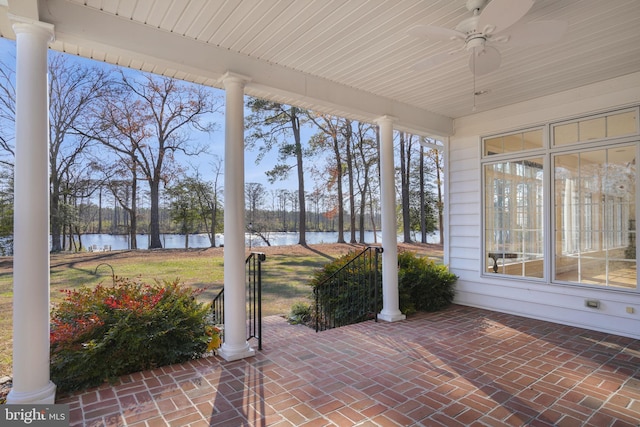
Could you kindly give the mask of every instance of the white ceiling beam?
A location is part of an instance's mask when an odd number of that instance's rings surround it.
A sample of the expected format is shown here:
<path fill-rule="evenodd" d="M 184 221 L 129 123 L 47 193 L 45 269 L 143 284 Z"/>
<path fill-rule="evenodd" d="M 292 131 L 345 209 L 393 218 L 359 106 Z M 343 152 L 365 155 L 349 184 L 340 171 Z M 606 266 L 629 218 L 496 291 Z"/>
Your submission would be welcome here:
<path fill-rule="evenodd" d="M 75 3 L 62 0 L 49 0 L 40 11 L 40 20 L 55 25 L 57 42 L 53 47 L 60 46 L 65 42 L 112 53 L 146 62 L 162 67 L 181 70 L 216 81 L 228 71 L 248 76 L 251 80 L 246 89 L 248 93 L 270 94 L 275 97 L 296 100 L 319 111 L 341 112 L 344 116 L 373 121 L 381 116 L 390 115 L 398 119 L 394 124 L 397 129 L 435 137 L 445 137 L 453 134 L 453 122 L 451 118 L 421 109 L 390 99 L 244 55 L 173 33 L 161 30 Z"/>
<path fill-rule="evenodd" d="M 18 16 L 32 20 L 36 21 L 39 19 L 38 6 L 38 0 L 8 0 L 8 9 L 9 13 Z"/>

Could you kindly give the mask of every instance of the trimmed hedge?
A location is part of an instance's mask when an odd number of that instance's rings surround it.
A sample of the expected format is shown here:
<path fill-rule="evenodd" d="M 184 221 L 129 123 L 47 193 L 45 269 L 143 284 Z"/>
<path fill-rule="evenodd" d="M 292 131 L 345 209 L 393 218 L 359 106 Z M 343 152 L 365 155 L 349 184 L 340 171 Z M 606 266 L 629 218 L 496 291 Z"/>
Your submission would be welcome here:
<path fill-rule="evenodd" d="M 425 311 L 429 312 L 441 310 L 451 304 L 455 294 L 454 285 L 458 277 L 449 272 L 447 267 L 427 258 L 419 257 L 410 252 L 403 252 L 398 255 L 398 270 L 400 310 L 405 314 L 410 314 L 416 311 Z"/>
<path fill-rule="evenodd" d="M 408 315 L 418 311 L 425 311 L 429 312 L 443 309 L 452 303 L 455 294 L 454 285 L 458 277 L 449 272 L 446 266 L 438 264 L 428 258 L 418 257 L 414 252 L 406 251 L 398 254 L 398 269 L 399 307 L 402 313 Z M 368 270 L 355 272 L 340 281 L 340 292 L 335 292 L 332 288 L 322 289 L 317 286 L 324 281 L 356 257 L 359 253 L 351 252 L 327 264 L 317 271 L 309 285 L 315 288 L 319 295 L 322 306 L 330 307 L 336 325 L 351 323 L 371 319 L 373 314 L 368 310 L 363 311 L 363 304 L 353 304 L 366 298 L 370 291 L 366 277 L 371 277 L 373 273 L 373 267 Z M 312 318 L 319 316 L 323 319 L 327 317 L 327 313 L 315 313 L 315 306 L 311 306 Z M 378 292 L 378 307 L 382 309 L 382 293 Z"/>

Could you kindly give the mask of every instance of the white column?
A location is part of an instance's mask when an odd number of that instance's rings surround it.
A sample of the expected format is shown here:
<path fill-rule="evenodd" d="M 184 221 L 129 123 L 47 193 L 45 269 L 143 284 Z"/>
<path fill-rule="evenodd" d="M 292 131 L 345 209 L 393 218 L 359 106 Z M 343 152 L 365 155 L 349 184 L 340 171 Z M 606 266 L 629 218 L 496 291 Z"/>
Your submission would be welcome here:
<path fill-rule="evenodd" d="M 224 341 L 219 353 L 227 362 L 253 356 L 256 351 L 249 346 L 246 337 L 247 318 L 246 309 L 245 258 L 245 223 L 244 170 L 244 87 L 249 78 L 230 73 L 226 73 L 221 80 L 226 92 L 225 127 L 224 214 Z"/>
<path fill-rule="evenodd" d="M 26 21 L 12 16 L 14 30 L 16 34 L 16 139 L 14 181 L 14 235 L 13 334 L 13 385 L 6 402 L 13 404 L 30 403 L 54 403 L 56 387 L 50 380 L 49 335 L 50 310 L 49 269 L 49 232 L 48 111 L 47 55 L 48 43 L 53 37 L 53 26 L 43 23 Z"/>
<path fill-rule="evenodd" d="M 395 176 L 393 142 L 393 119 L 387 115 L 377 120 L 379 126 L 380 138 L 381 198 L 381 216 L 382 246 L 384 250 L 382 256 L 383 305 L 382 311 L 378 315 L 379 319 L 391 322 L 406 319 L 399 309 L 398 275 L 397 258 L 398 254 L 396 208 Z"/>

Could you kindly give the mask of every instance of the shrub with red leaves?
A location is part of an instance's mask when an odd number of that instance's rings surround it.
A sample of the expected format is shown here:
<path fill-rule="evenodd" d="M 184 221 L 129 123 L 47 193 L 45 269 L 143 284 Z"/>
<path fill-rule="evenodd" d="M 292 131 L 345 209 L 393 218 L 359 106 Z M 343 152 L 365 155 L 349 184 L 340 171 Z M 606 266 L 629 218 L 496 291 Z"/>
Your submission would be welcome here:
<path fill-rule="evenodd" d="M 182 285 L 178 281 L 149 284 L 117 277 L 113 286 L 98 285 L 94 288 L 83 287 L 78 290 L 64 290 L 65 299 L 52 310 L 50 335 L 51 349 L 51 379 L 61 391 L 75 390 L 97 385 L 125 374 L 184 361 L 202 356 L 206 351 L 211 338 L 207 333 L 207 323 L 208 307 L 196 301 L 196 297 L 199 292 Z"/>

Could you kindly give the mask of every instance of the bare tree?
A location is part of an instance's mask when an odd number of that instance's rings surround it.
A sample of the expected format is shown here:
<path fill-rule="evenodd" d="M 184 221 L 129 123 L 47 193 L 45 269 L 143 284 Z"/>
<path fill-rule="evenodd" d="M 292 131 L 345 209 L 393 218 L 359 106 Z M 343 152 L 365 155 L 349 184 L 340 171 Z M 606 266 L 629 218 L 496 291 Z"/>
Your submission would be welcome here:
<path fill-rule="evenodd" d="M 140 173 L 141 177 L 148 182 L 150 191 L 150 248 L 161 248 L 159 212 L 160 194 L 160 183 L 167 184 L 182 171 L 175 159 L 175 154 L 179 152 L 189 156 L 201 154 L 205 149 L 201 146 L 191 143 L 191 130 L 211 132 L 214 124 L 206 121 L 208 114 L 217 110 L 218 104 L 211 92 L 203 87 L 179 82 L 175 79 L 144 74 L 138 78 L 132 78 L 121 71 L 120 88 L 115 95 L 104 107 L 103 113 L 99 115 L 100 124 L 94 127 L 91 136 L 116 151 L 132 159 L 131 169 Z"/>
<path fill-rule="evenodd" d="M 147 139 L 145 145 L 138 145 L 136 160 L 149 184 L 150 190 L 150 248 L 161 248 L 159 220 L 159 197 L 160 183 L 168 183 L 175 170 L 174 156 L 177 151 L 188 155 L 196 155 L 203 152 L 204 148 L 191 145 L 188 130 L 192 129 L 208 132 L 213 131 L 213 124 L 204 122 L 206 114 L 215 112 L 216 107 L 210 91 L 200 86 L 182 84 L 176 79 L 145 74 L 141 80 L 131 80 L 122 72 L 122 83 L 125 89 L 130 91 L 137 96 L 153 136 Z"/>
<path fill-rule="evenodd" d="M 267 194 L 266 189 L 263 184 L 254 182 L 250 182 L 245 184 L 245 199 L 248 210 L 248 221 L 252 223 L 256 220 L 255 216 L 257 209 L 261 207 Z"/>
<path fill-rule="evenodd" d="M 219 185 L 219 179 L 222 173 L 222 160 L 217 156 L 214 164 L 213 162 L 214 181 L 211 184 L 211 189 L 210 193 L 206 192 L 206 187 L 199 187 L 203 191 L 198 195 L 203 210 L 207 205 L 211 216 L 210 228 L 207 224 L 207 220 L 205 218 L 205 226 L 207 226 L 211 247 L 216 247 L 216 232 L 219 228 L 220 220 L 219 218 L 220 214 L 221 198 L 223 190 Z"/>
<path fill-rule="evenodd" d="M 329 179 L 327 183 L 328 188 L 335 183 L 337 192 L 337 209 L 338 231 L 337 243 L 345 243 L 344 236 L 344 216 L 343 167 L 344 167 L 342 158 L 344 147 L 343 140 L 341 137 L 341 128 L 344 124 L 343 119 L 336 117 L 325 115 L 317 115 L 309 113 L 308 115 L 311 121 L 322 131 L 312 137 L 312 144 L 315 149 L 323 150 L 327 148 L 331 149 L 333 153 L 332 161 L 328 165 L 330 172 L 328 175 Z"/>
<path fill-rule="evenodd" d="M 104 156 L 94 160 L 96 169 L 102 171 L 107 186 L 119 204 L 127 213 L 130 221 L 128 230 L 131 249 L 137 249 L 138 189 L 138 182 L 141 178 L 140 165 L 137 159 L 139 147 L 144 146 L 150 134 L 141 106 L 141 102 L 132 97 L 128 91 L 124 91 L 119 88 L 113 88 L 109 96 L 103 98 L 101 105 L 96 107 L 94 115 L 89 119 L 91 124 L 85 126 L 84 135 L 88 138 L 98 141 L 111 150 L 114 155 L 111 162 L 105 160 Z"/>
<path fill-rule="evenodd" d="M 360 198 L 359 203 L 359 229 L 360 233 L 359 238 L 359 243 L 365 243 L 364 233 L 365 231 L 365 214 L 368 200 L 370 200 L 370 194 L 374 175 L 371 170 L 377 165 L 377 148 L 375 136 L 372 133 L 373 127 L 369 124 L 358 122 L 354 139 L 355 145 L 355 172 L 357 176 L 356 182 Z M 375 233 L 375 220 L 372 218 L 373 225 Z M 370 213 L 373 217 L 373 212 Z"/>
<path fill-rule="evenodd" d="M 281 227 L 281 231 L 285 232 L 288 230 L 287 225 L 287 205 L 290 198 L 288 190 L 284 189 L 275 190 L 275 197 L 277 205 L 277 209 L 281 216 L 282 223 Z"/>
<path fill-rule="evenodd" d="M 349 195 L 350 232 L 350 243 L 356 243 L 356 212 L 354 176 L 355 175 L 353 154 L 352 153 L 353 149 L 352 144 L 356 143 L 353 136 L 352 121 L 344 118 L 341 130 L 344 140 L 344 146 L 346 155 L 345 160 L 347 172 L 347 179 Z"/>
<path fill-rule="evenodd" d="M 75 128 L 82 120 L 83 116 L 91 110 L 91 106 L 105 95 L 110 84 L 109 72 L 97 67 L 88 67 L 80 63 L 71 64 L 65 54 L 51 53 L 48 66 L 49 76 L 49 148 L 50 180 L 50 215 L 52 246 L 51 251 L 56 252 L 63 250 L 63 229 L 70 224 L 73 215 L 70 202 L 76 195 L 70 193 L 79 188 L 72 183 L 84 180 L 79 171 L 86 171 L 82 165 L 91 145 L 91 140 L 75 133 Z M 0 69 L 0 124 L 13 124 L 15 119 L 15 88 L 12 68 L 3 63 Z M 13 133 L 0 137 L 0 148 L 4 155 L 0 162 L 11 167 L 14 160 Z M 87 192 L 84 187 L 81 192 Z"/>
<path fill-rule="evenodd" d="M 435 173 L 435 181 L 434 185 L 436 190 L 436 206 L 438 214 L 438 221 L 439 239 L 440 243 L 444 243 L 443 214 L 444 204 L 442 192 L 442 184 L 443 168 L 444 168 L 442 155 L 438 149 L 431 148 L 425 154 L 426 158 L 432 162 L 432 169 Z"/>
<path fill-rule="evenodd" d="M 413 135 L 402 132 L 400 132 L 399 139 L 400 163 L 401 189 L 401 199 L 403 226 L 404 243 L 411 243 L 410 200 L 410 181 L 413 139 Z"/>
<path fill-rule="evenodd" d="M 269 246 L 271 245 L 268 235 L 269 224 L 266 218 L 262 218 L 257 215 L 258 210 L 262 208 L 267 194 L 267 191 L 263 184 L 259 183 L 251 182 L 245 184 L 245 201 L 248 209 L 247 226 L 252 238 L 253 234 L 255 234 L 259 237 Z"/>
<path fill-rule="evenodd" d="M 0 165 L 6 166 L 12 169 L 14 164 L 15 150 L 13 143 L 13 139 L 15 126 L 15 97 L 14 74 L 12 68 L 0 61 Z"/>
<path fill-rule="evenodd" d="M 92 110 L 92 105 L 99 101 L 108 91 L 111 83 L 110 73 L 103 68 L 93 67 L 88 67 L 68 61 L 64 54 L 52 54 L 49 63 L 49 115 L 50 119 L 49 136 L 50 190 L 50 205 L 52 246 L 51 251 L 56 252 L 62 250 L 61 237 L 65 220 L 64 210 L 60 208 L 64 196 L 63 189 L 69 190 L 70 186 L 65 183 L 65 179 L 70 181 L 75 166 L 82 162 L 91 145 L 91 139 L 77 133 L 77 128 L 83 121 L 83 116 Z"/>
<path fill-rule="evenodd" d="M 15 152 L 13 142 L 15 123 L 15 96 L 14 75 L 13 70 L 4 63 L 0 62 L 0 238 L 0 255 L 11 255 L 13 250 L 13 244 L 12 239 L 8 239 L 13 233 L 13 221 L 14 217 L 13 204 L 13 168 L 15 161 Z"/>

